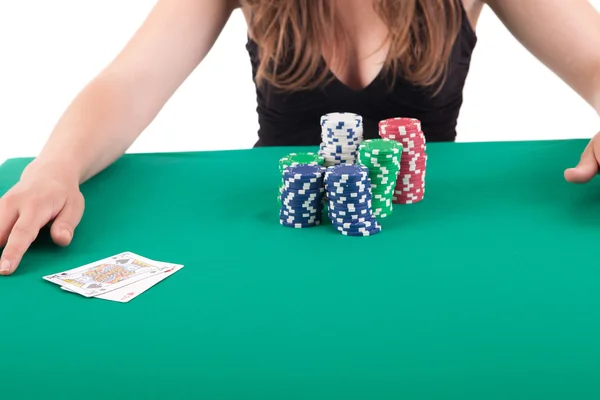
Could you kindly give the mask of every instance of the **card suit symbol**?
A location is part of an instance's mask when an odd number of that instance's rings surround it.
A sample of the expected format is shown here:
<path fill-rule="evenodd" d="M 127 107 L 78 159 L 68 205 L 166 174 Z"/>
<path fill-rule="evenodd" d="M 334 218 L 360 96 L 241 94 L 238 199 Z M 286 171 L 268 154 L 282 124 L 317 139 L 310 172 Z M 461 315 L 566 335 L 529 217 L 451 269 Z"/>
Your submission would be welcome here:
<path fill-rule="evenodd" d="M 122 264 L 126 264 L 129 260 L 130 259 L 119 259 L 121 260 L 116 260 L 116 263 Z"/>
<path fill-rule="evenodd" d="M 93 289 L 97 288 L 101 288 L 103 286 L 99 284 L 91 284 L 87 287 Z"/>

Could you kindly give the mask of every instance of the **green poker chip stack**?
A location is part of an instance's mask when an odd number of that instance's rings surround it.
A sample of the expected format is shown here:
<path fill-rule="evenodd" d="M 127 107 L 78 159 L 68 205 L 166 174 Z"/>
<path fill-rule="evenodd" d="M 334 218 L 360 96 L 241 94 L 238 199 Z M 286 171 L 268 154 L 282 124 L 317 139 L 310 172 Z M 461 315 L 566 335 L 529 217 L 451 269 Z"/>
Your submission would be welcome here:
<path fill-rule="evenodd" d="M 291 153 L 284 157 L 279 160 L 279 169 L 282 176 L 281 184 L 280 184 L 278 196 L 278 201 L 281 205 L 281 195 L 284 188 L 283 171 L 288 167 L 300 165 L 308 165 L 323 166 L 324 162 L 324 157 L 316 153 L 310 152 L 300 152 L 296 153 Z"/>
<path fill-rule="evenodd" d="M 384 218 L 390 215 L 393 210 L 393 197 L 397 179 L 400 169 L 400 164 L 402 152 L 402 144 L 394 140 L 386 139 L 371 139 L 363 141 L 359 147 L 357 162 L 365 166 L 369 169 L 369 177 L 371 184 L 373 215 L 377 218 Z"/>

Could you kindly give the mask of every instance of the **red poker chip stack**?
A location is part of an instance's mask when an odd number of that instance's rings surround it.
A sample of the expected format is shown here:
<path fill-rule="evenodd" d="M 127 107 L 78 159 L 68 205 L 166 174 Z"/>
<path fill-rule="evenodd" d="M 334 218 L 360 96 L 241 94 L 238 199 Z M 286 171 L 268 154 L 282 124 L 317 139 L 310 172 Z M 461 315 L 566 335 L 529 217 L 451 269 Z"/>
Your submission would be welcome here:
<path fill-rule="evenodd" d="M 403 148 L 401 159 L 401 164 L 394 191 L 393 200 L 393 204 L 410 204 L 419 202 L 423 199 L 425 191 L 425 182 L 427 155 L 426 152 L 426 141 L 425 136 L 421 128 L 421 123 L 418 119 L 410 118 L 390 118 L 379 122 L 379 133 L 380 137 L 398 141 L 402 144 Z"/>

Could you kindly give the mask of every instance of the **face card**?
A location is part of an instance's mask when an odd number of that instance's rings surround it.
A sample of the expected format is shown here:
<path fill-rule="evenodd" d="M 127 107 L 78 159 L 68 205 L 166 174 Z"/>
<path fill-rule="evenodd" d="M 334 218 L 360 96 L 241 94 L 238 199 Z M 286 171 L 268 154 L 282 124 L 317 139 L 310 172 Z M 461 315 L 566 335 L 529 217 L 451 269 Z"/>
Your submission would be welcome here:
<path fill-rule="evenodd" d="M 181 269 L 184 265 L 172 264 L 164 264 L 170 267 L 165 271 L 157 274 L 146 279 L 141 280 L 103 294 L 94 296 L 96 298 L 110 301 L 121 302 L 128 302 L 138 296 L 152 287 Z M 63 286 L 60 288 L 71 293 L 73 291 Z"/>
<path fill-rule="evenodd" d="M 73 292 L 88 297 L 98 296 L 150 277 L 165 271 L 170 268 L 169 266 L 146 258 L 130 252 L 125 252 L 74 269 L 42 277 L 48 281 L 63 286 Z"/>

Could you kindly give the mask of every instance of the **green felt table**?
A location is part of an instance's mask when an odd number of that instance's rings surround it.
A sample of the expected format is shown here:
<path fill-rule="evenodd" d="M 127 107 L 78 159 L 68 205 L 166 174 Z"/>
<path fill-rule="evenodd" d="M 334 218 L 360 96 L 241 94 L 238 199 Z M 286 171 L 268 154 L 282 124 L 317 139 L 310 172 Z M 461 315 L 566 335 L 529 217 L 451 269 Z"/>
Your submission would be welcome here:
<path fill-rule="evenodd" d="M 395 207 L 393 215 L 382 221 L 384 231 L 372 237 L 347 237 L 337 233 L 329 223 L 308 230 L 280 227 L 276 194 L 279 182 L 278 159 L 290 151 L 317 150 L 312 148 L 265 148 L 233 151 L 127 155 L 82 187 L 88 206 L 71 247 L 54 247 L 45 232 L 34 244 L 13 276 L 0 278 L 0 398 L 122 399 L 335 399 L 600 399 L 600 187 L 597 178 L 585 186 L 566 183 L 562 171 L 577 162 L 585 140 L 503 143 L 430 143 L 426 198 L 421 203 Z M 184 269 L 127 304 L 80 297 L 41 279 L 43 275 L 65 270 L 128 250 L 150 258 L 184 264 Z M 0 168 L 0 189 L 3 193 L 15 182 L 29 159 L 11 159 Z"/>

